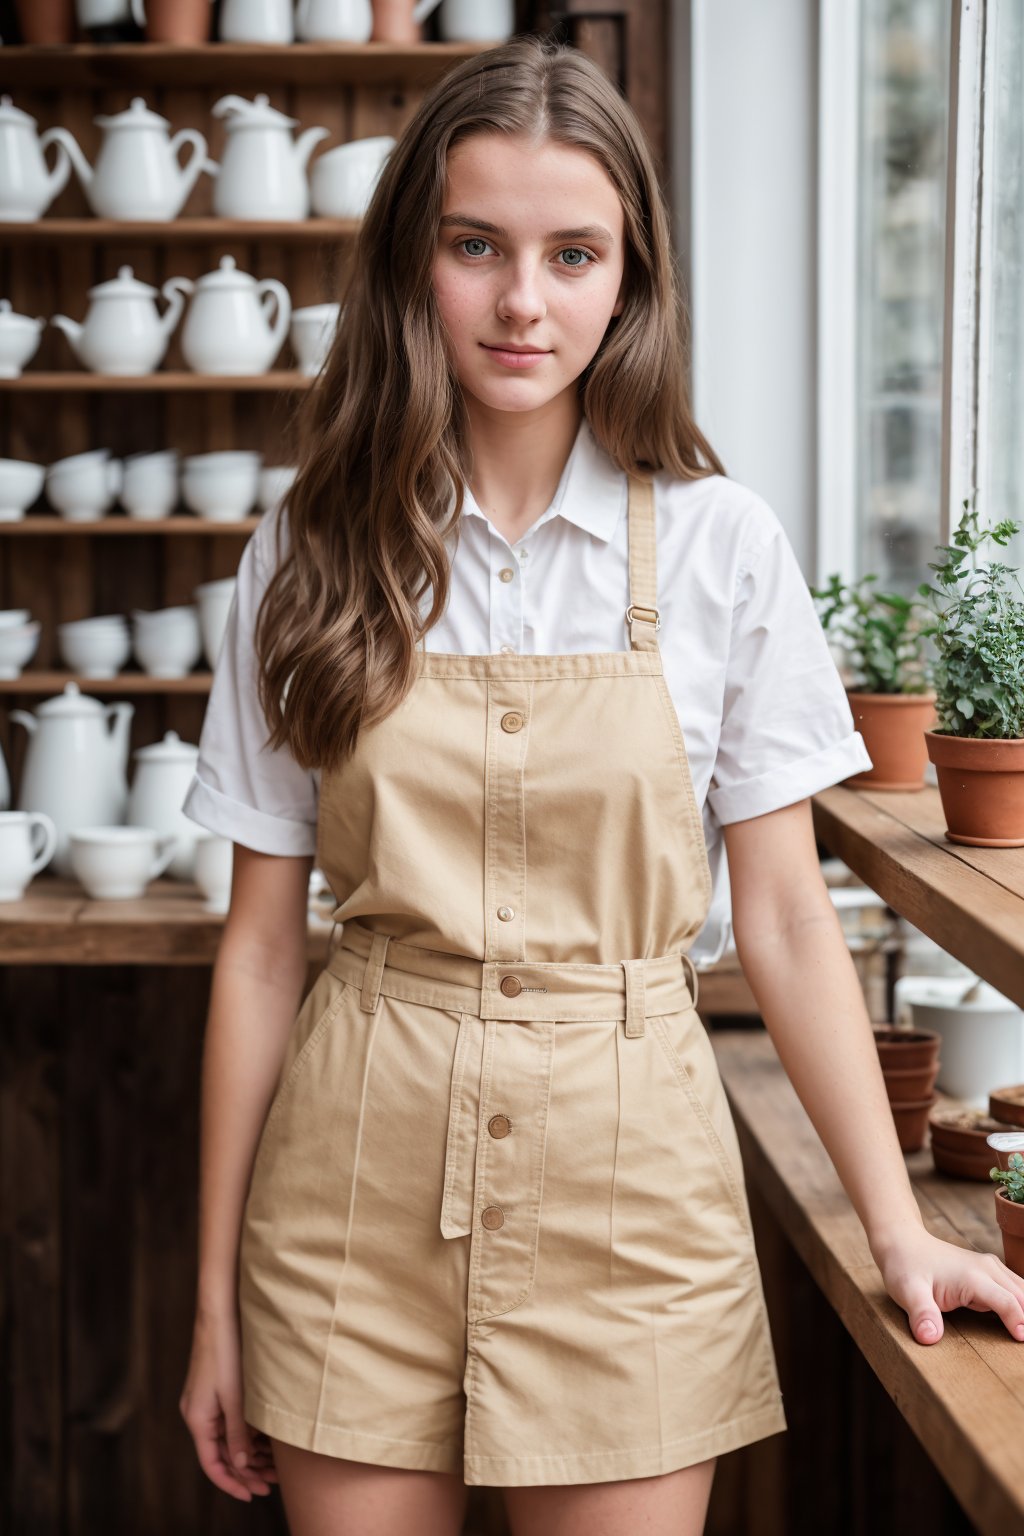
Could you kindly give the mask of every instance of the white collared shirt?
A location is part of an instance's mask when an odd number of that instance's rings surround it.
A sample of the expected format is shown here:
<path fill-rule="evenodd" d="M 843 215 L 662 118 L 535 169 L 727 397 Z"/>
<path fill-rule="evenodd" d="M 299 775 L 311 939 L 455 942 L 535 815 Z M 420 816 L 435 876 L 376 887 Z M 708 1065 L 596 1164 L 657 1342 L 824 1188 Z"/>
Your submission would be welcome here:
<path fill-rule="evenodd" d="M 714 881 L 712 909 L 690 952 L 697 963 L 712 964 L 731 940 L 729 887 L 720 827 L 788 805 L 872 766 L 796 556 L 776 515 L 758 494 L 723 475 L 685 482 L 660 472 L 655 478 L 660 645 L 666 682 L 679 717 Z M 630 649 L 624 614 L 628 600 L 627 479 L 598 445 L 584 420 L 549 508 L 512 547 L 466 491 L 459 539 L 449 538 L 453 574 L 448 609 L 424 640 L 428 652 L 546 654 Z M 301 769 L 287 750 L 265 751 L 266 726 L 257 699 L 252 631 L 259 601 L 272 572 L 274 514 L 267 514 L 243 550 L 234 598 L 204 717 L 197 767 L 181 808 L 199 825 L 257 850 L 280 855 L 315 854 L 319 771 Z"/>

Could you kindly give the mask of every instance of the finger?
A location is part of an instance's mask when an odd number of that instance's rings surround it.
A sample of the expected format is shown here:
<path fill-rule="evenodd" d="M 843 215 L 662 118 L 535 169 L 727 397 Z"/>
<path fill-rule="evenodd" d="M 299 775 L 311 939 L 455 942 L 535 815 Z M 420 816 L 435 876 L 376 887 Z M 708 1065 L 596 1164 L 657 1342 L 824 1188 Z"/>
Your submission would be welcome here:
<path fill-rule="evenodd" d="M 936 1303 L 931 1285 L 923 1279 L 914 1279 L 906 1285 L 901 1301 L 907 1313 L 912 1334 L 917 1341 L 924 1344 L 936 1343 L 943 1335 L 944 1327 L 941 1310 Z"/>
<path fill-rule="evenodd" d="M 965 1303 L 976 1310 L 991 1310 L 1001 1318 L 1009 1332 L 1014 1336 L 1024 1338 L 1024 1307 L 1016 1295 L 1000 1279 L 985 1271 L 973 1273 L 971 1279 L 972 1298 Z"/>
<path fill-rule="evenodd" d="M 225 1459 L 239 1479 L 253 1492 L 269 1493 L 269 1484 L 264 1477 L 251 1440 L 251 1433 L 242 1414 L 240 1401 L 230 1400 L 223 1404 L 225 1427 Z"/>
<path fill-rule="evenodd" d="M 248 1502 L 253 1498 L 248 1488 L 235 1475 L 231 1468 L 223 1461 L 222 1444 L 217 1423 L 199 1425 L 193 1432 L 193 1437 L 202 1470 L 217 1487 L 236 1498 Z"/>

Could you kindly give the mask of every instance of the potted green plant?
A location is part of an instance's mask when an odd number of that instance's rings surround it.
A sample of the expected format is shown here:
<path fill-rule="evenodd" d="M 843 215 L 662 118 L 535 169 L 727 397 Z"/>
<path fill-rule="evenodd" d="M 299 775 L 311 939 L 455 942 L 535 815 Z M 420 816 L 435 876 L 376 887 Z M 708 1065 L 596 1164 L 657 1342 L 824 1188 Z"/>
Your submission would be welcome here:
<path fill-rule="evenodd" d="M 921 790 L 928 758 L 923 731 L 936 722 L 935 695 L 929 688 L 924 651 L 924 608 L 915 599 L 876 590 L 877 575 L 872 573 L 849 585 L 833 572 L 825 588 L 810 587 L 824 628 L 845 655 L 852 675 L 847 683 L 847 694 L 856 727 L 861 733 L 874 766 L 844 781 L 851 785 L 887 790 Z"/>
<path fill-rule="evenodd" d="M 951 545 L 939 546 L 943 561 L 929 564 L 939 585 L 923 583 L 918 590 L 934 612 L 935 622 L 923 632 L 933 640 L 937 657 L 928 666 L 936 693 L 938 726 L 924 731 L 928 754 L 935 766 L 949 841 L 975 846 L 1024 847 L 1024 591 L 1016 570 L 996 558 L 979 562 L 978 552 L 987 542 L 1003 548 L 1022 525 L 1008 518 L 990 527 L 979 527 L 977 510 L 967 501 Z"/>
<path fill-rule="evenodd" d="M 1000 1187 L 995 1190 L 996 1215 L 1002 1236 L 1005 1264 L 1019 1274 L 1024 1275 L 1024 1158 L 1019 1151 L 1009 1154 L 1007 1170 L 996 1167 L 990 1168 L 990 1176 Z"/>

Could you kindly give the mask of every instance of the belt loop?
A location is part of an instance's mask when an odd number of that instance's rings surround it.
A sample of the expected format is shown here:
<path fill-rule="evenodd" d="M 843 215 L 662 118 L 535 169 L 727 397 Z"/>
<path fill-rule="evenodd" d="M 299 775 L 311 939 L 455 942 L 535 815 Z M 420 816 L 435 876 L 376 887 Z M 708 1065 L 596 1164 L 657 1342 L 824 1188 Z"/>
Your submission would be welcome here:
<path fill-rule="evenodd" d="M 360 1007 L 367 1012 L 375 1012 L 378 1004 L 382 977 L 390 935 L 374 932 L 364 972 L 360 1001 Z"/>
<path fill-rule="evenodd" d="M 699 977 L 694 963 L 688 953 L 681 952 L 681 958 L 685 966 L 689 968 L 690 979 L 689 984 L 689 989 L 691 993 L 692 1005 L 696 1009 L 699 992 Z"/>
<path fill-rule="evenodd" d="M 645 1034 L 645 963 L 643 959 L 633 959 L 621 962 L 625 976 L 626 1011 L 624 1032 L 626 1037 L 639 1037 Z"/>

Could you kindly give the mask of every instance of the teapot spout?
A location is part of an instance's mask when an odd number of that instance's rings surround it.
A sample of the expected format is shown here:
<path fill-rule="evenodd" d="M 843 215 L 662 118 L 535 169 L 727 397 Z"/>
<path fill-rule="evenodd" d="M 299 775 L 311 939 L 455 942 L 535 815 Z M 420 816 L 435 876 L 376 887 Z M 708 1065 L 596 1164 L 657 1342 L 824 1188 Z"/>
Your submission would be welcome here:
<path fill-rule="evenodd" d="M 294 148 L 297 166 L 304 169 L 315 146 L 326 138 L 330 136 L 330 130 L 322 126 L 314 126 L 304 131 L 295 142 Z"/>
<path fill-rule="evenodd" d="M 11 723 L 20 723 L 26 727 L 30 734 L 34 733 L 38 727 L 38 720 L 34 715 L 28 712 L 16 709 L 13 709 L 8 712 L 8 718 Z"/>
<path fill-rule="evenodd" d="M 56 315 L 51 318 L 51 323 L 64 333 L 77 357 L 81 360 L 80 346 L 83 333 L 83 326 L 67 317 L 62 315 Z"/>

